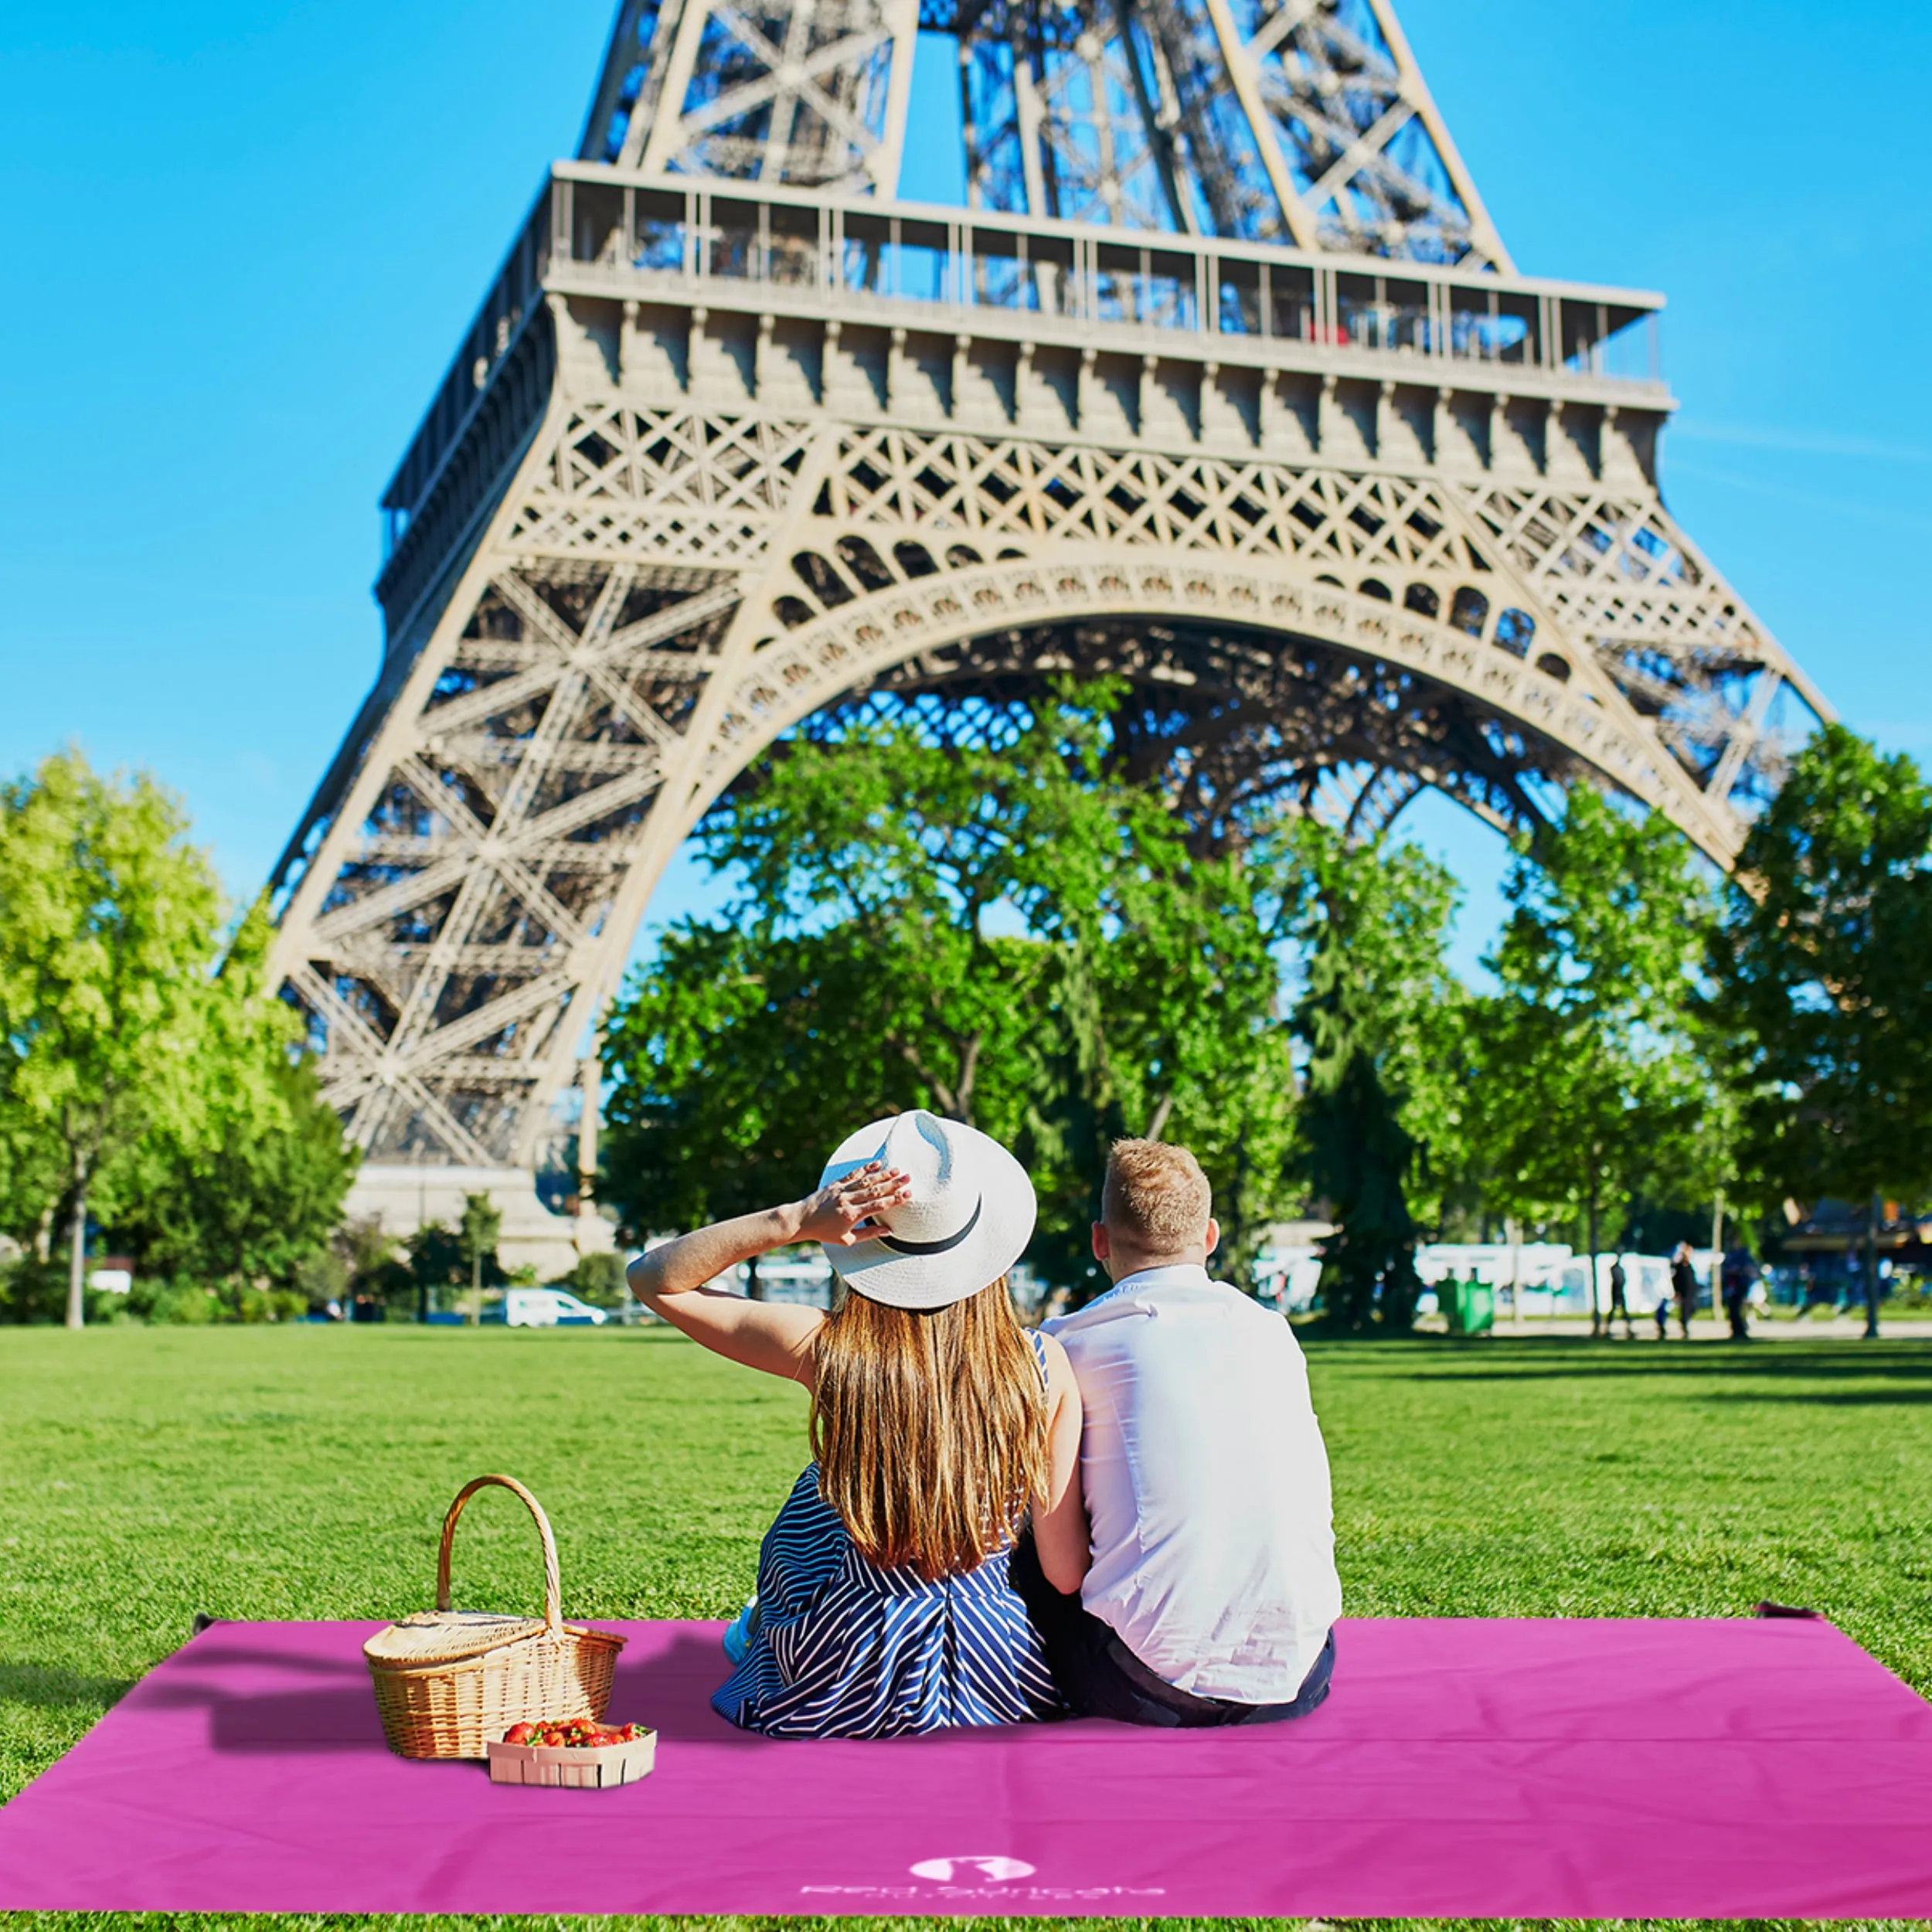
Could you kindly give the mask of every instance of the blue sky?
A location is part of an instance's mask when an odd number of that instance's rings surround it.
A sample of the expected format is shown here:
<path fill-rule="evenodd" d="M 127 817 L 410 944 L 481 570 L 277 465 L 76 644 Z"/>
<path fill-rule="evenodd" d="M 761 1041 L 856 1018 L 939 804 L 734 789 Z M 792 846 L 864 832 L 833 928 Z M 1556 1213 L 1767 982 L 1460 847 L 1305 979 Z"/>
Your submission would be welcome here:
<path fill-rule="evenodd" d="M 0 171 L 9 207 L 7 291 L 0 328 L 0 774 L 73 740 L 100 765 L 144 765 L 182 794 L 234 894 L 259 884 L 365 690 L 377 658 L 376 499 L 549 158 L 573 148 L 611 11 L 607 0 L 468 0 L 46 7 L 0 0 Z M 1889 746 L 1932 757 L 1932 630 L 1920 582 L 1932 548 L 1932 256 L 1914 102 L 1932 95 L 1932 9 L 1896 0 L 1837 0 L 1825 35 L 1815 5 L 1688 0 L 1400 0 L 1408 36 L 1504 236 L 1523 270 L 1664 289 L 1665 369 L 1684 406 L 1665 446 L 1665 490 L 1681 520 L 1855 726 Z M 1461 872 L 1471 892 L 1457 954 L 1471 964 L 1496 917 L 1497 842 L 1440 804 L 1403 821 Z M 922 62 L 914 128 L 949 122 L 943 67 Z M 914 155 L 907 191 L 942 185 L 954 165 L 946 152 Z M 653 917 L 699 896 L 687 867 L 662 893 Z"/>

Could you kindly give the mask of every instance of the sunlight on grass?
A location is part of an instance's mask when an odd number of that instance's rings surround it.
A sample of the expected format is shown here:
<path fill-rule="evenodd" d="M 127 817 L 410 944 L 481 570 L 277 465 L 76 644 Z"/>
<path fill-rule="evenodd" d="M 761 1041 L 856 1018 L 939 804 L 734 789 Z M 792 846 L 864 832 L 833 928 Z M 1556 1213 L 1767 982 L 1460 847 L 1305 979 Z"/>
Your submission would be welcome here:
<path fill-rule="evenodd" d="M 750 1589 L 759 1537 L 806 1458 L 803 1394 L 733 1368 L 669 1334 L 294 1328 L 0 1333 L 0 1794 L 9 1794 L 70 1745 L 132 1682 L 185 1639 L 196 1611 L 232 1618 L 386 1618 L 428 1606 L 442 1512 L 468 1476 L 500 1469 L 529 1485 L 556 1526 L 568 1612 L 592 1617 L 726 1616 Z M 1764 1598 L 1816 1607 L 1923 1693 L 1932 1688 L 1923 1607 L 1932 1573 L 1932 1343 L 1630 1344 L 1502 1338 L 1481 1343 L 1315 1344 L 1310 1351 L 1315 1396 L 1335 1461 L 1338 1548 L 1352 1615 L 1738 1616 Z M 512 1498 L 485 1492 L 465 1514 L 455 1564 L 457 1600 L 472 1608 L 535 1611 L 542 1582 L 534 1534 Z M 271 1922 L 289 1927 L 560 1927 L 566 1920 L 383 1920 L 315 1917 Z M 93 1916 L 0 1914 L 0 1927 L 77 1932 Z M 196 1932 L 270 1923 L 226 1917 L 113 1920 Z M 815 1921 L 637 1920 L 599 1926 L 807 1927 Z"/>

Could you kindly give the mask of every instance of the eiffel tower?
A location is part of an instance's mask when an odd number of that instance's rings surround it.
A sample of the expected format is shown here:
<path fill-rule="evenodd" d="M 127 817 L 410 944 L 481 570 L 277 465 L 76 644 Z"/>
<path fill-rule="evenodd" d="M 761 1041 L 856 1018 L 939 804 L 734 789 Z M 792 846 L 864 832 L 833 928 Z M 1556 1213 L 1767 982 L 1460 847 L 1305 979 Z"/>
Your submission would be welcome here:
<path fill-rule="evenodd" d="M 594 1036 L 656 879 L 704 811 L 777 737 L 866 713 L 916 713 L 937 731 L 997 731 L 1053 675 L 1113 673 L 1130 685 L 1118 752 L 1214 838 L 1263 801 L 1285 800 L 1369 835 L 1431 786 L 1506 831 L 1534 825 L 1567 784 L 1594 781 L 1661 811 L 1721 866 L 1780 774 L 1785 729 L 1826 702 L 1670 516 L 1657 488 L 1658 437 L 1674 404 L 1655 363 L 1656 294 L 1519 274 L 1420 74 L 1389 0 L 622 0 L 577 157 L 553 165 L 384 496 L 386 650 L 377 680 L 274 873 L 280 973 L 309 1021 L 327 1089 L 366 1155 L 356 1204 L 403 1228 L 484 1186 L 509 1209 L 505 1253 L 554 1267 L 609 1231 L 539 1208 L 532 1179 L 560 1146 L 560 1103 L 584 1086 L 583 1168 L 594 1167 Z M 915 53 L 956 63 L 964 205 L 900 199 Z"/>

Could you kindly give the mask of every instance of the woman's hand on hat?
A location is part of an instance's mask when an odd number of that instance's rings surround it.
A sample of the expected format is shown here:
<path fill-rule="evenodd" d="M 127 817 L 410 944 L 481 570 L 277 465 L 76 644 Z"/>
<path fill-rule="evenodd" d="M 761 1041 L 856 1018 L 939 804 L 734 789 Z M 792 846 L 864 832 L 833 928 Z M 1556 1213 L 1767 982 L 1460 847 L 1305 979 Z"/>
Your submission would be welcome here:
<path fill-rule="evenodd" d="M 871 1224 L 872 1217 L 910 1199 L 910 1176 L 873 1161 L 824 1187 L 799 1204 L 799 1239 L 817 1240 L 832 1247 L 850 1247 L 876 1236 L 879 1230 Z"/>

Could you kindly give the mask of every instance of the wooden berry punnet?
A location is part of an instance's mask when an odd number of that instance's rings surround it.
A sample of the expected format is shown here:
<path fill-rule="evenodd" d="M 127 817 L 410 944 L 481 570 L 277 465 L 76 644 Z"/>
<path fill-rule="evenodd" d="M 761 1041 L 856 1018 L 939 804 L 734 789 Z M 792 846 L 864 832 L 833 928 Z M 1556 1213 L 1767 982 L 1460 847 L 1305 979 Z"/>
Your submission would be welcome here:
<path fill-rule="evenodd" d="M 507 1737 L 488 1743 L 489 1775 L 492 1782 L 555 1787 L 606 1788 L 634 1782 L 648 1774 L 654 1767 L 656 1733 L 645 1727 L 630 1724 L 613 1731 L 590 1725 L 547 1726 L 538 1723 L 514 1726 Z"/>
<path fill-rule="evenodd" d="M 397 1753 L 412 1759 L 480 1759 L 515 1724 L 539 1720 L 602 1719 L 608 1704 L 621 1637 L 563 1623 L 557 1550 L 546 1514 L 527 1488 L 505 1475 L 480 1476 L 459 1492 L 446 1515 L 439 1552 L 435 1610 L 394 1624 L 369 1639 L 364 1648 L 386 1738 Z M 487 1485 L 507 1488 L 526 1505 L 540 1535 L 545 1568 L 544 1615 L 537 1620 L 454 1612 L 451 1607 L 451 1559 L 456 1523 L 470 1496 Z"/>

